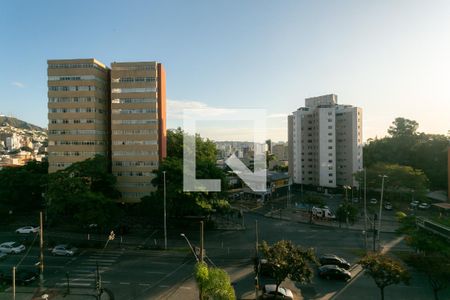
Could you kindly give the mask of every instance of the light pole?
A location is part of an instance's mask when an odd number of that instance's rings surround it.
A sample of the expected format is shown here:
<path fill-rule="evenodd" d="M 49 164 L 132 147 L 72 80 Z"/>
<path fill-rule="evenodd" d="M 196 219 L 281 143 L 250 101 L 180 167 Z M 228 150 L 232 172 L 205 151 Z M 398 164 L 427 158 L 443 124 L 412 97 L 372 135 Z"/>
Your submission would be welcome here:
<path fill-rule="evenodd" d="M 166 171 L 163 171 L 164 190 L 164 245 L 166 251 L 167 249 L 167 222 L 166 205 Z"/>
<path fill-rule="evenodd" d="M 366 182 L 367 179 L 366 174 L 366 170 L 364 167 L 364 229 L 365 247 L 366 252 L 367 250 L 367 213 L 366 196 L 366 191 L 367 187 Z"/>
<path fill-rule="evenodd" d="M 195 252 L 195 251 L 192 246 L 189 240 L 185 234 L 183 233 L 181 233 L 180 236 L 184 237 L 190 248 L 197 262 L 199 262 L 199 259 Z"/>
<path fill-rule="evenodd" d="M 377 175 L 382 178 L 381 195 L 380 199 L 380 203 L 378 219 L 378 237 L 377 235 L 378 243 L 378 249 L 381 250 L 381 243 L 380 238 L 381 224 L 382 206 L 383 199 L 384 183 L 384 179 L 388 177 L 387 175 Z"/>
<path fill-rule="evenodd" d="M 351 189 L 351 187 L 346 185 L 343 186 L 343 187 L 345 190 L 345 199 L 348 204 L 348 199 L 347 190 L 350 189 Z"/>

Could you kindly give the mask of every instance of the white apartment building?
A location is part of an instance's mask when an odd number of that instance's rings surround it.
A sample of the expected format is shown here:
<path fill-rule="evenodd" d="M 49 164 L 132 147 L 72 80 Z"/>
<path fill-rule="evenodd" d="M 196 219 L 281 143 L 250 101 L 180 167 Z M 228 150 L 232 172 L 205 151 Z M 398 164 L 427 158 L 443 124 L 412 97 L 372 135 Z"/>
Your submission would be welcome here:
<path fill-rule="evenodd" d="M 337 95 L 331 94 L 322 96 L 305 99 L 305 107 L 301 107 L 288 117 L 289 172 L 293 179 L 294 183 L 314 185 L 324 187 L 333 187 L 346 185 L 353 186 L 357 185 L 352 175 L 363 168 L 362 151 L 362 109 L 348 105 L 337 105 Z"/>

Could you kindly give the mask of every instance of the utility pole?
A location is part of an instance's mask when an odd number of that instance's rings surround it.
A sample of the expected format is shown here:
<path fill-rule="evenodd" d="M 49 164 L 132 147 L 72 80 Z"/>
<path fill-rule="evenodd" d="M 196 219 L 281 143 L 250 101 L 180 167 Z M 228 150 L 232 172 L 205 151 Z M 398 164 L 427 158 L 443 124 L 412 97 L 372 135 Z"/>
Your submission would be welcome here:
<path fill-rule="evenodd" d="M 204 225 L 203 221 L 200 221 L 200 262 L 204 262 Z"/>
<path fill-rule="evenodd" d="M 381 250 L 381 242 L 380 238 L 381 226 L 382 206 L 383 200 L 384 182 L 384 179 L 388 177 L 389 176 L 383 175 L 379 175 L 382 179 L 381 195 L 380 199 L 380 203 L 378 219 L 378 230 L 377 234 L 379 250 Z"/>
<path fill-rule="evenodd" d="M 258 222 L 259 221 L 255 220 L 255 253 L 256 265 L 257 263 L 255 270 L 256 268 L 255 281 L 255 299 L 258 299 L 259 279 L 259 263 L 260 265 L 259 256 L 259 247 L 258 242 L 259 244 L 258 237 Z"/>
<path fill-rule="evenodd" d="M 203 221 L 200 221 L 200 263 L 203 263 L 204 261 L 204 225 Z M 200 300 L 203 300 L 203 288 L 204 287 L 200 286 L 199 297 Z"/>
<path fill-rule="evenodd" d="M 366 168 L 364 168 L 364 232 L 365 248 L 366 252 L 367 250 L 367 213 L 366 196 L 366 192 L 367 188 L 366 181 Z"/>
<path fill-rule="evenodd" d="M 40 254 L 40 287 L 42 291 L 44 279 L 44 252 L 43 233 L 43 213 L 44 212 L 40 211 Z"/>
<path fill-rule="evenodd" d="M 12 270 L 12 286 L 13 296 L 13 300 L 17 299 L 16 298 L 16 288 L 15 279 L 16 271 L 16 267 L 14 266 Z"/>
<path fill-rule="evenodd" d="M 164 246 L 165 248 L 163 249 L 167 250 L 167 221 L 166 204 L 166 171 L 163 171 L 164 190 Z"/>
<path fill-rule="evenodd" d="M 101 276 L 99 272 L 99 268 L 98 263 L 97 261 L 96 266 L 96 299 L 99 300 L 101 299 L 102 290 L 101 285 Z"/>
<path fill-rule="evenodd" d="M 374 213 L 373 222 L 373 252 L 377 251 L 376 250 L 376 235 L 377 237 L 376 223 L 377 217 L 376 213 Z"/>
<path fill-rule="evenodd" d="M 67 294 L 70 294 L 70 287 L 69 282 L 70 284 L 69 279 L 69 272 L 66 272 L 67 287 Z"/>

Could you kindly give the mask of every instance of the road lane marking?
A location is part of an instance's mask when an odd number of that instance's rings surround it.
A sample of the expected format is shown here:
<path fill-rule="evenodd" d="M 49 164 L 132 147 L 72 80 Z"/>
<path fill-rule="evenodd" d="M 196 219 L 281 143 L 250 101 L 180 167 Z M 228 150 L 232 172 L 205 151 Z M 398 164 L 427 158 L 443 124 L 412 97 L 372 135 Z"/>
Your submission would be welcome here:
<path fill-rule="evenodd" d="M 130 283 L 128 282 L 119 282 L 119 284 L 124 285 L 130 285 Z"/>
<path fill-rule="evenodd" d="M 181 286 L 180 289 L 184 289 L 191 290 L 192 288 L 193 287 L 185 286 Z"/>
<path fill-rule="evenodd" d="M 101 263 L 99 262 L 116 262 L 116 260 L 110 259 L 87 259 L 87 261 L 92 261 Z"/>
<path fill-rule="evenodd" d="M 146 283 L 139 283 L 140 286 L 150 286 L 150 284 Z"/>
<path fill-rule="evenodd" d="M 73 287 L 71 286 L 90 286 L 93 284 L 89 283 L 81 283 L 75 282 L 71 282 L 70 281 L 69 286 Z M 57 286 L 67 286 L 67 282 L 63 283 L 56 283 Z"/>
<path fill-rule="evenodd" d="M 144 273 L 151 274 L 168 274 L 166 272 L 156 271 L 147 271 Z"/>
<path fill-rule="evenodd" d="M 159 285 L 159 287 L 164 288 L 166 288 L 170 286 L 168 285 Z"/>
<path fill-rule="evenodd" d="M 74 279 L 69 280 L 71 281 L 91 281 L 94 279 L 92 278 L 76 278 Z"/>

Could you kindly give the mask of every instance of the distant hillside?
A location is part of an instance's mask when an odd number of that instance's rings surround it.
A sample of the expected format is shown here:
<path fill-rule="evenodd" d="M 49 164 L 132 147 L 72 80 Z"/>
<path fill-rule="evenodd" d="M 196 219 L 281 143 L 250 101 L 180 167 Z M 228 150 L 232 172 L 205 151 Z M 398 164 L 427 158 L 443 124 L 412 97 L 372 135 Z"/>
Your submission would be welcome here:
<path fill-rule="evenodd" d="M 13 117 L 9 117 L 2 115 L 0 115 L 0 127 L 2 127 L 6 125 L 7 124 L 16 128 L 23 129 L 33 130 L 40 131 L 46 131 L 46 129 L 40 127 L 26 122 Z"/>

